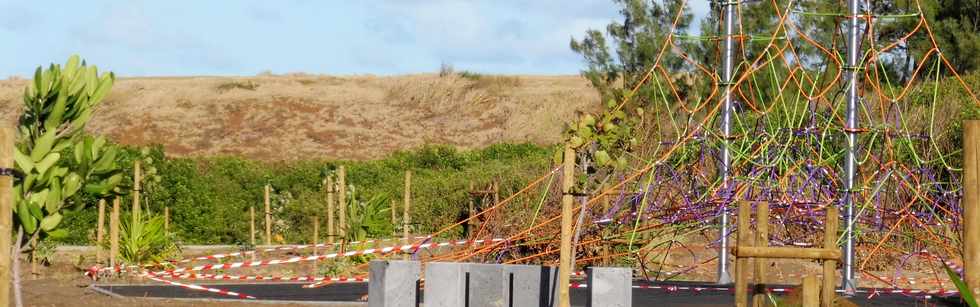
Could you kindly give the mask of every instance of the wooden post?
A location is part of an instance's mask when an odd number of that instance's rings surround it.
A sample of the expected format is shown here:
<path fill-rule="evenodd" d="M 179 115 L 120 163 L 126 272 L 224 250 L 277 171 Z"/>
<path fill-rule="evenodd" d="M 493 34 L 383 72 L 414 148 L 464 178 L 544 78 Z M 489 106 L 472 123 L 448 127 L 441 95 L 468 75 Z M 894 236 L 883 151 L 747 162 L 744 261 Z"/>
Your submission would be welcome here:
<path fill-rule="evenodd" d="M 747 305 L 747 290 L 749 267 L 749 258 L 745 257 L 740 257 L 736 253 L 736 265 L 735 269 L 736 273 L 735 286 L 735 306 L 742 307 Z M 747 201 L 743 201 L 739 203 L 737 221 L 737 233 L 736 244 L 737 248 L 744 246 L 748 247 L 753 245 L 749 232 L 751 213 L 751 203 Z"/>
<path fill-rule="evenodd" d="M 564 149 L 563 162 L 563 170 L 561 216 L 560 246 L 558 295 L 559 307 L 570 307 L 569 277 L 572 272 L 572 265 L 571 261 L 572 253 L 572 233 L 573 221 L 572 212 L 573 201 L 572 190 L 574 183 L 575 159 L 575 152 L 571 146 L 566 144 Z"/>
<path fill-rule="evenodd" d="M 346 171 L 345 166 L 341 165 L 338 170 L 338 228 L 338 234 L 340 237 L 342 243 L 346 238 L 346 232 L 347 228 L 346 221 L 347 194 Z"/>
<path fill-rule="evenodd" d="M 820 305 L 820 290 L 818 281 L 815 275 L 806 275 L 802 281 L 802 307 L 816 307 Z"/>
<path fill-rule="evenodd" d="M 113 204 L 112 211 L 110 218 L 110 266 L 115 267 L 117 263 L 116 264 L 116 259 L 119 252 L 119 234 L 120 212 L 120 198 L 116 196 L 113 200 Z"/>
<path fill-rule="evenodd" d="M 963 259 L 964 269 L 964 281 L 973 292 L 975 296 L 980 295 L 980 147 L 980 120 L 966 120 L 963 124 L 964 128 L 963 137 L 963 166 L 964 170 L 963 181 L 964 194 L 961 203 L 963 209 L 964 245 Z"/>
<path fill-rule="evenodd" d="M 254 206 L 250 206 L 249 208 L 250 218 L 250 242 L 253 248 L 254 248 L 256 244 L 256 240 L 255 219 L 255 210 Z"/>
<path fill-rule="evenodd" d="M 96 249 L 96 263 L 102 263 L 104 259 L 104 254 L 102 244 L 104 241 L 104 235 L 105 213 L 105 209 L 106 203 L 105 199 L 99 199 L 98 206 L 96 241 L 95 247 Z"/>
<path fill-rule="evenodd" d="M 164 228 L 165 232 L 169 232 L 169 225 L 170 215 L 169 206 L 165 206 L 164 209 Z"/>
<path fill-rule="evenodd" d="M 271 245 L 271 228 L 272 224 L 271 211 L 270 197 L 271 189 L 270 185 L 267 184 L 264 189 L 264 195 L 265 217 L 265 245 Z"/>
<path fill-rule="evenodd" d="M 327 236 L 328 234 L 327 242 L 333 244 L 335 235 L 334 226 L 334 209 L 335 211 L 334 192 L 335 188 L 332 176 L 328 176 L 326 180 L 327 198 L 327 210 L 326 214 L 327 222 Z"/>
<path fill-rule="evenodd" d="M 467 192 L 469 201 L 468 204 L 468 219 L 466 225 L 466 235 L 468 239 L 476 228 L 477 230 L 477 221 L 473 217 L 476 213 L 475 205 L 473 201 L 473 195 L 471 194 L 474 190 L 474 186 L 473 182 L 469 182 L 469 187 Z"/>
<path fill-rule="evenodd" d="M 837 260 L 823 260 L 823 279 L 821 293 L 821 306 L 828 307 L 835 306 L 834 301 L 836 294 L 836 280 L 838 280 L 835 275 Z M 839 217 L 838 209 L 832 204 L 828 204 L 826 210 L 826 217 L 824 233 L 824 249 L 840 250 L 836 243 L 837 241 L 837 234 L 839 223 Z"/>
<path fill-rule="evenodd" d="M 405 173 L 404 196 L 403 198 L 404 202 L 403 207 L 403 244 L 410 244 L 410 231 L 411 217 L 410 213 L 411 201 L 411 177 L 412 173 L 409 169 Z M 405 260 L 409 260 L 410 255 L 406 253 L 403 257 Z"/>
<path fill-rule="evenodd" d="M 753 306 L 758 307 L 762 307 L 767 305 L 767 299 L 765 281 L 766 271 L 765 258 L 757 258 L 752 260 L 754 263 L 754 273 L 755 287 L 753 298 Z M 767 202 L 762 202 L 757 204 L 756 213 L 756 231 L 755 246 L 764 247 L 768 246 L 769 207 Z"/>
<path fill-rule="evenodd" d="M 134 164 L 134 178 L 133 176 L 134 184 L 133 189 L 132 218 L 132 225 L 138 224 L 140 212 L 140 208 L 141 172 L 141 163 L 138 159 Z"/>
<path fill-rule="evenodd" d="M 393 237 L 397 237 L 398 233 L 397 228 L 398 223 L 396 206 L 397 202 L 393 197 L 390 201 L 390 206 L 391 224 L 393 228 L 393 232 L 392 235 Z"/>
<path fill-rule="evenodd" d="M 13 176 L 0 176 L 0 306 L 10 306 L 10 299 L 12 259 L 12 254 L 16 256 L 12 247 L 12 235 L 13 181 Z M 14 168 L 13 158 L 15 137 L 14 129 L 5 122 L 0 128 L 0 168 L 10 169 Z"/>
<path fill-rule="evenodd" d="M 319 234 L 318 236 L 319 228 L 319 222 L 318 215 L 313 215 L 313 238 L 312 242 L 313 254 L 314 258 L 318 255 L 318 249 L 317 245 L 319 242 Z M 318 274 L 317 270 L 318 266 L 317 260 L 315 259 L 312 262 L 312 272 L 310 276 L 317 276 Z"/>

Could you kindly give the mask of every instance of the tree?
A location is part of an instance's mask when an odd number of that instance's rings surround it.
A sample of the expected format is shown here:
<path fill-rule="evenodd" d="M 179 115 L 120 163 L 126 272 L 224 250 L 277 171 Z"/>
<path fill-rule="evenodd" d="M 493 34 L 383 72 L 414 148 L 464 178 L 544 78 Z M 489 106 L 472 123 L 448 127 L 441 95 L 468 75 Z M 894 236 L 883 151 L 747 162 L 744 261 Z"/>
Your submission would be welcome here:
<path fill-rule="evenodd" d="M 29 248 L 35 248 L 38 242 L 49 237 L 57 238 L 67 235 L 67 231 L 58 228 L 65 210 L 78 210 L 86 204 L 80 201 L 80 191 L 98 195 L 111 195 L 123 179 L 116 162 L 116 147 L 105 144 L 105 139 L 82 136 L 84 127 L 115 81 L 112 73 L 100 74 L 95 66 L 88 66 L 77 56 L 71 56 L 64 67 L 53 64 L 47 69 L 37 68 L 33 82 L 25 91 L 24 97 L 25 109 L 19 120 L 19 138 L 15 147 L 15 167 L 24 176 L 14 181 L 14 218 L 16 222 L 17 236 L 12 252 L 14 261 L 14 289 L 16 306 L 22 306 L 19 283 L 18 254 Z M 73 155 L 75 159 L 62 159 L 62 155 L 69 153 Z M 25 242 L 34 242 L 33 246 L 26 246 Z M 30 239 L 25 241 L 25 233 Z"/>

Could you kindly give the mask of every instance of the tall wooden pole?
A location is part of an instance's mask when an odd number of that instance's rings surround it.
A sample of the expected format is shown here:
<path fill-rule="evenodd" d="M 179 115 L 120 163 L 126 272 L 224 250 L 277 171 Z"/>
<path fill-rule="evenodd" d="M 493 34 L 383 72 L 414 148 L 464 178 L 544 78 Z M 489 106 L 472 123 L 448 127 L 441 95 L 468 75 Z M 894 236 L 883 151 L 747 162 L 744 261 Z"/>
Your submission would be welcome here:
<path fill-rule="evenodd" d="M 119 252 L 119 235 L 120 213 L 120 197 L 114 197 L 113 202 L 112 213 L 110 217 L 110 266 L 115 267 L 117 263 L 116 264 L 116 259 Z"/>
<path fill-rule="evenodd" d="M 312 239 L 313 256 L 316 257 L 318 254 L 318 249 L 317 245 L 319 242 L 319 222 L 318 215 L 314 215 L 313 218 L 313 241 Z M 312 271 L 311 276 L 316 276 L 318 272 L 317 273 L 318 263 L 315 258 L 312 262 Z"/>
<path fill-rule="evenodd" d="M 475 205 L 473 199 L 473 194 L 469 194 L 474 191 L 474 183 L 470 181 L 468 190 L 468 216 L 466 231 L 466 235 L 468 239 L 472 233 L 477 227 L 477 221 L 473 217 L 476 213 Z"/>
<path fill-rule="evenodd" d="M 819 307 L 819 294 L 820 296 L 819 285 L 816 276 L 812 275 L 806 275 L 802 280 L 802 307 Z"/>
<path fill-rule="evenodd" d="M 835 274 L 837 261 L 833 260 L 823 260 L 823 280 L 821 292 L 821 306 L 828 307 L 835 306 L 834 300 L 836 296 L 836 281 Z M 827 206 L 826 211 L 824 241 L 824 248 L 829 249 L 838 249 L 837 236 L 839 224 L 839 213 L 837 207 L 831 204 Z"/>
<path fill-rule="evenodd" d="M 256 239 L 255 218 L 255 210 L 254 206 L 250 206 L 249 208 L 250 216 L 250 242 L 253 247 L 254 248 L 256 244 Z"/>
<path fill-rule="evenodd" d="M 573 201 L 572 190 L 574 183 L 575 157 L 575 152 L 572 147 L 566 144 L 564 150 L 562 192 L 563 192 L 561 210 L 561 238 L 560 245 L 558 297 L 559 307 L 570 307 L 569 286 L 569 277 L 572 272 L 572 265 L 571 261 L 572 253 L 572 233 L 573 221 L 572 212 Z"/>
<path fill-rule="evenodd" d="M 963 123 L 964 128 L 963 137 L 963 164 L 964 172 L 963 179 L 964 194 L 962 200 L 964 228 L 964 252 L 963 257 L 965 282 L 975 295 L 980 294 L 980 120 L 968 120 Z"/>
<path fill-rule="evenodd" d="M 132 214 L 132 225 L 136 225 L 139 219 L 140 205 L 141 178 L 141 163 L 138 159 L 134 164 L 134 182 L 133 191 Z"/>
<path fill-rule="evenodd" d="M 752 236 L 749 235 L 751 214 L 751 202 L 743 201 L 738 204 L 736 245 L 738 248 L 752 246 Z M 749 258 L 745 257 L 736 257 L 735 278 L 735 302 L 737 307 L 742 307 L 747 305 L 747 290 L 749 266 Z"/>
<path fill-rule="evenodd" d="M 13 179 L 12 174 L 0 175 L 0 306 L 10 306 L 10 299 L 12 259 L 11 257 L 14 252 L 12 246 L 12 225 L 13 189 L 12 191 Z M 13 161 L 15 134 L 14 130 L 6 122 L 0 128 L 0 168 L 5 169 L 12 170 L 14 166 Z"/>
<path fill-rule="evenodd" d="M 347 229 L 346 220 L 347 194 L 346 171 L 345 166 L 341 165 L 338 170 L 338 201 L 339 229 L 338 233 L 342 241 L 346 239 L 346 233 Z"/>
<path fill-rule="evenodd" d="M 766 293 L 765 285 L 766 267 L 764 258 L 757 258 L 753 260 L 754 264 L 754 275 L 755 283 L 753 299 L 753 307 L 759 307 L 767 306 L 768 300 Z M 769 204 L 766 202 L 757 203 L 756 220 L 756 231 L 755 246 L 764 247 L 768 247 L 769 223 Z"/>
<path fill-rule="evenodd" d="M 104 235 L 105 213 L 105 209 L 106 203 L 105 199 L 99 199 L 98 206 L 96 241 L 95 247 L 96 249 L 96 262 L 100 264 L 103 260 L 104 254 L 102 244 L 104 241 Z"/>
<path fill-rule="evenodd" d="M 164 209 L 164 228 L 165 232 L 169 232 L 169 225 L 170 215 L 169 206 L 165 206 Z"/>
<path fill-rule="evenodd" d="M 335 235 L 334 218 L 335 204 L 334 197 L 334 193 L 335 187 L 332 176 L 328 176 L 326 180 L 327 198 L 327 210 L 326 214 L 327 222 L 327 236 L 328 234 L 327 242 L 333 244 Z"/>
<path fill-rule="evenodd" d="M 271 245 L 271 228 L 272 224 L 271 211 L 270 197 L 271 189 L 270 185 L 267 184 L 264 189 L 264 195 L 265 217 L 265 245 Z"/>
<path fill-rule="evenodd" d="M 396 207 L 397 203 L 396 199 L 392 198 L 390 201 L 390 206 L 391 224 L 394 230 L 393 231 L 392 235 L 393 237 L 397 237 L 398 233 L 397 228 L 398 223 L 397 212 Z"/>
<path fill-rule="evenodd" d="M 403 244 L 410 244 L 410 231 L 411 217 L 410 213 L 411 203 L 411 178 L 412 172 L 408 169 L 405 174 L 404 194 L 403 215 Z M 408 254 L 405 254 L 403 259 L 408 260 L 409 256 Z"/>

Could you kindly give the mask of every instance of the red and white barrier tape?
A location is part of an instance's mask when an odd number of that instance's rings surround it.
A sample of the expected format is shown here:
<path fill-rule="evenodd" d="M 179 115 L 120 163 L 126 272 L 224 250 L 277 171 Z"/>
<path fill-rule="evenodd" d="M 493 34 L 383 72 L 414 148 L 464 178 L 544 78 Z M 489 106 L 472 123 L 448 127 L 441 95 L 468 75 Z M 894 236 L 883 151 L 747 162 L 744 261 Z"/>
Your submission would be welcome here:
<path fill-rule="evenodd" d="M 891 294 L 941 296 L 945 296 L 958 294 L 958 291 L 953 291 L 942 289 L 934 290 L 912 289 L 876 289 L 857 290 L 858 293 L 868 293 L 870 298 L 882 294 Z M 706 290 L 713 291 L 734 291 L 729 287 L 706 287 L 688 286 L 666 285 L 633 285 L 632 288 L 639 289 L 660 289 L 669 292 L 686 291 L 701 292 Z M 786 293 L 794 291 L 794 288 L 768 288 L 769 292 Z M 588 284 L 584 283 L 571 283 L 569 288 L 588 288 Z M 843 292 L 843 290 L 838 289 L 837 292 Z"/>
<path fill-rule="evenodd" d="M 210 292 L 223 295 L 237 297 L 243 299 L 256 299 L 256 297 L 231 291 L 220 289 L 214 288 L 210 288 L 192 284 L 186 284 L 178 282 L 168 280 L 157 277 L 151 273 L 144 274 L 149 279 L 171 285 L 193 290 Z"/>
<path fill-rule="evenodd" d="M 368 282 L 369 278 L 357 277 L 324 277 L 302 276 L 263 276 L 259 275 L 253 276 L 238 275 L 218 274 L 206 274 L 186 273 L 182 274 L 179 273 L 166 275 L 167 278 L 184 279 L 197 279 L 218 280 L 241 281 L 262 281 L 285 282 L 319 282 L 323 281 L 336 282 Z"/>
<path fill-rule="evenodd" d="M 169 264 L 173 265 L 190 263 L 195 261 L 218 260 L 231 257 L 238 257 L 252 254 L 257 251 L 246 251 L 242 252 L 220 253 L 177 260 L 172 260 L 160 263 L 152 263 L 140 265 L 132 265 L 98 268 L 98 272 L 109 272 L 118 273 L 136 271 L 141 268 L 151 268 Z M 293 245 L 267 248 L 258 250 L 262 252 L 272 252 L 296 250 L 308 249 L 313 247 L 320 248 L 331 246 L 338 246 L 342 244 L 350 245 L 371 244 L 387 241 L 398 241 L 402 238 L 396 238 L 394 239 L 385 239 L 358 241 L 343 243 L 328 243 L 297 245 Z M 415 240 L 422 239 L 427 239 L 431 237 L 414 237 Z"/>
<path fill-rule="evenodd" d="M 171 274 L 175 273 L 203 271 L 217 269 L 231 269 L 247 267 L 254 267 L 275 265 L 327 259 L 348 257 L 380 253 L 381 254 L 395 252 L 408 252 L 423 249 L 472 244 L 481 244 L 489 240 L 461 240 L 449 242 L 414 244 L 380 248 L 372 248 L 361 250 L 312 256 L 294 257 L 285 259 L 281 259 L 257 261 L 249 261 L 221 264 L 211 264 L 160 271 L 155 274 Z M 493 239 L 489 242 L 503 241 L 503 239 Z"/>

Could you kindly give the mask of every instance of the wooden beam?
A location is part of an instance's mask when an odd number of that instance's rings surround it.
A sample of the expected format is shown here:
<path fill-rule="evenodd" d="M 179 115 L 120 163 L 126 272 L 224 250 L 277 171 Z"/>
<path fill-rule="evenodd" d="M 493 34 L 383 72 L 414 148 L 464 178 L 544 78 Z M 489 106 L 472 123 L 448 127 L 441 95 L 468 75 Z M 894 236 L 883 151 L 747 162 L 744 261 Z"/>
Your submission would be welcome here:
<path fill-rule="evenodd" d="M 132 225 L 136 225 L 138 223 L 140 214 L 140 204 L 141 176 L 142 178 L 141 169 L 141 161 L 137 160 L 134 164 L 134 176 L 133 178 L 134 182 L 132 200 Z"/>
<path fill-rule="evenodd" d="M 962 123 L 964 128 L 963 137 L 963 165 L 964 169 L 963 182 L 964 193 L 961 204 L 963 209 L 964 233 L 964 250 L 963 254 L 964 274 L 964 280 L 975 296 L 980 294 L 980 256 L 980 147 L 980 120 L 967 120 Z"/>
<path fill-rule="evenodd" d="M 747 305 L 748 287 L 749 258 L 740 255 L 736 252 L 735 283 L 735 305 L 738 307 L 743 307 Z M 749 233 L 750 227 L 752 204 L 746 201 L 741 201 L 738 206 L 737 220 L 736 241 L 737 246 L 751 247 L 753 242 L 752 237 Z"/>
<path fill-rule="evenodd" d="M 334 218 L 335 205 L 334 196 L 334 191 L 335 187 L 332 175 L 331 175 L 326 178 L 326 182 L 327 200 L 326 198 L 327 206 L 326 212 L 327 224 L 327 243 L 333 243 L 335 235 Z"/>
<path fill-rule="evenodd" d="M 256 235 L 255 224 L 255 210 L 254 206 L 250 206 L 249 208 L 250 218 L 250 242 L 253 248 L 256 246 Z"/>
<path fill-rule="evenodd" d="M 410 233 L 411 217 L 410 213 L 411 201 L 411 181 L 412 173 L 409 169 L 405 173 L 404 193 L 403 216 L 403 244 L 410 244 Z M 403 257 L 405 261 L 410 259 L 410 255 L 406 253 Z"/>
<path fill-rule="evenodd" d="M 801 259 L 824 260 L 836 260 L 841 258 L 841 251 L 838 249 L 816 248 L 773 247 L 765 247 L 745 246 L 741 245 L 736 248 L 736 257 L 761 258 L 778 258 Z"/>
<path fill-rule="evenodd" d="M 563 170 L 561 216 L 560 245 L 558 297 L 559 307 L 570 307 L 569 277 L 572 272 L 572 265 L 571 261 L 572 253 L 572 231 L 573 223 L 572 210 L 573 202 L 572 189 L 574 184 L 575 152 L 572 147 L 566 144 L 564 149 L 563 164 Z"/>
<path fill-rule="evenodd" d="M 823 262 L 823 277 L 821 289 L 821 306 L 828 307 L 834 306 L 834 300 L 836 296 L 836 281 L 840 280 L 835 275 L 836 269 L 837 259 L 828 259 Z M 837 244 L 837 236 L 839 224 L 839 215 L 838 208 L 830 204 L 826 209 L 826 216 L 824 238 L 824 248 L 827 249 L 841 251 Z"/>
<path fill-rule="evenodd" d="M 338 170 L 338 219 L 339 217 L 338 234 L 343 242 L 346 238 L 346 233 L 347 229 L 346 220 L 347 194 L 346 170 L 345 166 L 341 165 Z"/>
<path fill-rule="evenodd" d="M 271 211 L 270 196 L 271 190 L 271 186 L 267 184 L 264 188 L 264 195 L 265 217 L 265 245 L 271 245 L 271 228 L 272 224 Z"/>
<path fill-rule="evenodd" d="M 815 307 L 819 306 L 820 302 L 819 295 L 820 297 L 820 290 L 818 281 L 815 275 L 806 275 L 802 281 L 802 307 Z"/>
<path fill-rule="evenodd" d="M 13 182 L 13 176 L 0 176 L 0 306 L 10 306 L 10 294 L 12 275 L 12 254 L 16 256 L 12 244 L 12 234 Z M 15 131 L 8 123 L 4 123 L 0 128 L 0 168 L 10 169 L 14 169 L 13 157 L 14 153 Z"/>
<path fill-rule="evenodd" d="M 105 199 L 99 199 L 98 204 L 97 228 L 96 237 L 96 263 L 101 263 L 104 259 L 104 253 L 102 243 L 104 242 L 105 222 L 105 209 L 106 203 Z"/>
<path fill-rule="evenodd" d="M 121 200 L 118 196 L 113 199 L 113 203 L 112 212 L 110 216 L 110 266 L 115 267 L 117 263 L 116 261 L 119 251 L 119 241 L 120 207 Z"/>
<path fill-rule="evenodd" d="M 765 284 L 766 268 L 766 262 L 764 258 L 753 259 L 754 265 L 754 280 L 755 282 L 753 299 L 752 303 L 754 307 L 761 307 L 766 306 L 768 301 Z M 756 204 L 756 234 L 754 246 L 763 247 L 768 247 L 769 237 L 769 207 L 767 202 L 761 202 Z"/>
<path fill-rule="evenodd" d="M 170 213 L 169 206 L 165 206 L 164 209 L 164 228 L 165 232 L 169 232 Z"/>

